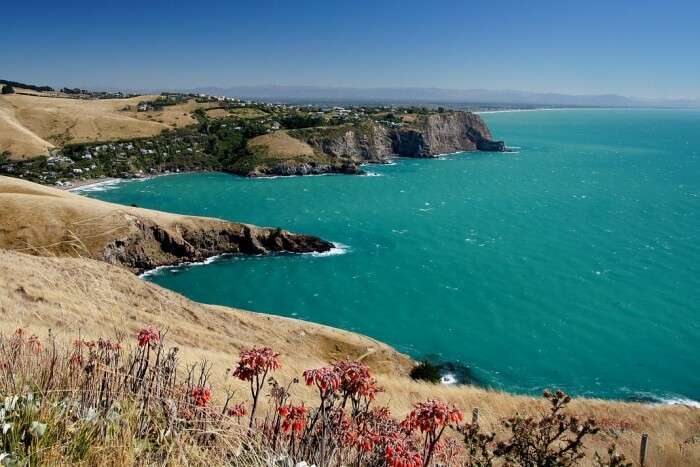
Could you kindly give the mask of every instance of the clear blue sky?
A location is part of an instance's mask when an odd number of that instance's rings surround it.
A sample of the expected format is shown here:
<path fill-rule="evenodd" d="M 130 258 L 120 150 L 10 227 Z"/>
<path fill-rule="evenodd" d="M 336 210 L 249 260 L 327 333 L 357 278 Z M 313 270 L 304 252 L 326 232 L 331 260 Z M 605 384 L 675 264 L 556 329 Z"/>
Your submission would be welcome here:
<path fill-rule="evenodd" d="M 370 87 L 379 86 L 510 89 L 590 94 L 611 93 L 649 97 L 700 97 L 700 0 L 477 1 L 301 1 L 161 1 L 151 0 L 102 2 L 92 1 L 4 2 L 0 19 L 0 77 L 43 84 L 89 87 L 160 88 L 268 84 Z"/>

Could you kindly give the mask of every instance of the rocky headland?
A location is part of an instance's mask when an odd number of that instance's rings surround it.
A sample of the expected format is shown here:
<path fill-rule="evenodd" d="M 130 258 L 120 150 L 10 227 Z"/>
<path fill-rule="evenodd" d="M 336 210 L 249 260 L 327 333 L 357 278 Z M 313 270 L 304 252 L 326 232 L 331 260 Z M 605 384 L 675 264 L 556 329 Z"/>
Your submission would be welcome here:
<path fill-rule="evenodd" d="M 0 248 L 47 256 L 88 257 L 124 267 L 138 273 L 161 266 L 200 261 L 221 254 L 244 254 L 261 255 L 277 253 L 304 253 L 329 251 L 334 245 L 315 236 L 292 233 L 278 228 L 268 228 L 210 218 L 179 215 L 108 203 L 13 178 L 0 176 Z"/>
<path fill-rule="evenodd" d="M 327 173 L 362 174 L 361 163 L 388 163 L 392 157 L 407 157 L 430 158 L 443 154 L 465 151 L 480 151 L 503 152 L 507 150 L 504 141 L 495 141 L 484 121 L 474 113 L 462 111 L 412 115 L 411 120 L 397 124 L 368 120 L 336 126 L 306 128 L 286 131 L 285 136 L 307 144 L 313 149 L 314 157 L 280 157 L 279 151 L 269 150 L 253 167 L 249 165 L 232 171 L 247 176 L 260 176 L 309 175 Z"/>

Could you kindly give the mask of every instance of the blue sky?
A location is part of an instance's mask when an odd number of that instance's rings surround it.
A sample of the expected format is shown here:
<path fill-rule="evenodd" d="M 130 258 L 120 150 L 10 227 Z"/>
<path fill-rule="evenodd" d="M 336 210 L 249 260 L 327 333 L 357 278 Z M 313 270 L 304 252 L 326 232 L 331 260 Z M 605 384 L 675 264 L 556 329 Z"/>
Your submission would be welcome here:
<path fill-rule="evenodd" d="M 90 1 L 5 3 L 0 21 L 0 77 L 41 84 L 91 87 L 158 88 L 269 84 L 368 87 L 420 87 L 509 89 L 580 94 L 612 93 L 648 97 L 700 97 L 700 0 L 654 1 L 632 0 L 546 1 L 333 1 L 231 1 L 183 2 L 154 0 L 102 2 Z"/>

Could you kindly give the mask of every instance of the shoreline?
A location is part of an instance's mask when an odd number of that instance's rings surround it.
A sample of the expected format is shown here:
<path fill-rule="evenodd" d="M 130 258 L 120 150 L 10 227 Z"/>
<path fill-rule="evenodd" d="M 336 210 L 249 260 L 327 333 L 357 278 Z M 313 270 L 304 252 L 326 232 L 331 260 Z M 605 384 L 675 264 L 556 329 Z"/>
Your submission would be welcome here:
<path fill-rule="evenodd" d="M 669 406 L 676 405 L 697 408 L 700 406 L 700 402 L 681 395 L 671 394 L 654 394 L 652 400 L 636 400 L 636 401 L 620 399 L 605 399 L 608 400 L 616 400 L 628 403 L 637 403 L 641 405 L 652 405 Z M 206 265 L 216 261 L 219 255 L 214 255 L 199 262 L 187 264 L 181 263 L 164 266 L 140 273 L 135 275 L 143 279 L 145 275 L 156 275 L 158 269 L 164 269 L 182 267 L 186 267 L 190 265 Z M 99 184 L 110 183 L 110 180 L 105 180 L 93 181 L 85 180 L 83 186 Z M 330 252 L 324 253 L 302 253 L 302 255 L 321 256 L 331 256 Z M 334 247 L 340 248 L 343 253 L 348 250 L 342 246 L 334 242 Z M 504 391 L 510 394 L 523 395 L 528 395 L 527 393 Z M 349 332 L 358 332 L 337 327 L 338 330 Z M 591 398 L 591 395 L 575 396 L 578 398 Z M 137 180 L 145 180 L 149 178 L 145 177 Z M 164 175 L 170 175 L 172 174 L 161 174 Z"/>
<path fill-rule="evenodd" d="M 166 176 L 199 173 L 227 173 L 225 172 L 193 171 L 184 171 L 180 172 L 163 173 L 140 177 L 124 177 L 118 178 L 110 177 L 91 179 L 82 180 L 70 186 L 55 186 L 55 188 L 65 191 L 71 192 L 90 191 L 101 186 L 108 185 L 114 185 L 125 182 L 132 181 L 145 181 L 156 178 Z"/>
<path fill-rule="evenodd" d="M 239 256 L 249 257 L 253 257 L 257 256 L 261 257 L 266 255 L 256 255 L 233 253 L 222 253 L 210 256 L 200 261 L 186 261 L 167 265 L 163 265 L 138 273 L 137 276 L 142 279 L 149 277 L 158 275 L 160 271 L 165 271 L 182 267 L 195 267 L 209 265 L 222 259 L 231 258 Z M 293 255 L 319 257 L 326 257 L 344 255 L 350 250 L 349 246 L 336 242 L 331 242 L 334 247 L 330 250 L 325 252 L 291 253 L 282 253 L 267 255 L 268 257 L 277 256 Z"/>
<path fill-rule="evenodd" d="M 120 182 L 127 179 L 121 178 L 105 177 L 107 178 L 97 178 L 93 179 L 79 180 L 74 182 L 70 185 L 58 185 L 53 187 L 61 190 L 71 192 L 95 187 L 107 184 L 116 183 Z"/>

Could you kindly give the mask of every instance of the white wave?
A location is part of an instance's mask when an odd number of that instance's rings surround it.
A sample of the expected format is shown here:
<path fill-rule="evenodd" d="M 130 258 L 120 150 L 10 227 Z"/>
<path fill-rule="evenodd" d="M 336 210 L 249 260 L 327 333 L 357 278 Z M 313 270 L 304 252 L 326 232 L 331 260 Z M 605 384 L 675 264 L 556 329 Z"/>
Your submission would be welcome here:
<path fill-rule="evenodd" d="M 288 179 L 288 178 L 309 177 L 313 177 L 332 176 L 345 175 L 341 173 L 332 172 L 327 173 L 312 174 L 300 175 L 295 174 L 291 175 L 262 175 L 253 177 L 249 177 L 249 180 L 269 180 L 281 178 Z"/>
<path fill-rule="evenodd" d="M 453 385 L 457 383 L 457 379 L 455 375 L 451 373 L 446 373 L 445 375 L 441 376 L 440 380 L 442 384 L 449 385 Z"/>
<path fill-rule="evenodd" d="M 365 176 L 370 177 L 381 177 L 385 175 L 379 173 L 366 171 Z"/>
<path fill-rule="evenodd" d="M 164 271 L 179 271 L 181 267 L 199 266 L 211 264 L 216 261 L 224 257 L 231 256 L 231 254 L 222 254 L 209 257 L 202 261 L 192 262 L 184 262 L 173 265 L 160 266 L 150 270 L 146 271 L 139 275 L 140 278 L 144 278 L 158 275 Z"/>
<path fill-rule="evenodd" d="M 341 255 L 346 254 L 349 250 L 349 246 L 339 243 L 333 242 L 334 247 L 328 251 L 324 252 L 315 252 L 307 253 L 308 255 L 316 257 L 323 257 Z"/>
<path fill-rule="evenodd" d="M 456 151 L 454 152 L 442 153 L 432 156 L 432 158 L 443 160 L 444 160 L 445 157 L 451 156 L 463 153 L 466 151 Z"/>
<path fill-rule="evenodd" d="M 139 275 L 140 278 L 145 278 L 159 275 L 164 271 L 178 271 L 183 267 L 201 266 L 211 264 L 223 258 L 234 256 L 234 254 L 228 253 L 223 253 L 225 254 L 216 255 L 209 257 L 202 261 L 190 262 L 183 262 L 173 265 L 160 266 L 146 271 Z M 340 243 L 333 243 L 334 247 L 325 252 L 318 252 L 302 253 L 316 257 L 321 257 L 341 255 L 347 253 L 349 249 L 349 247 Z"/>
<path fill-rule="evenodd" d="M 77 193 L 82 192 L 98 192 L 110 190 L 117 188 L 117 185 L 123 182 L 125 179 L 114 179 L 110 180 L 106 180 L 80 186 L 74 188 L 70 188 L 68 191 Z"/>
<path fill-rule="evenodd" d="M 657 405 L 681 405 L 696 408 L 700 408 L 700 401 L 679 397 L 677 398 L 659 398 Z"/>

